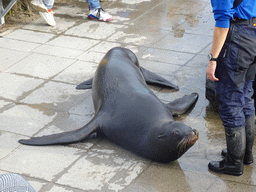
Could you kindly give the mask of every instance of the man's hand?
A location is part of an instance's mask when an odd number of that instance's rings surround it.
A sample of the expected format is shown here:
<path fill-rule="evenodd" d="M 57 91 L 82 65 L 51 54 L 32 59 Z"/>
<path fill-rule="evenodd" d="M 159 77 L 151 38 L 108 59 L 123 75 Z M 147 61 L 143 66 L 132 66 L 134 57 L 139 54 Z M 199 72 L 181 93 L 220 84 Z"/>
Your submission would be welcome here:
<path fill-rule="evenodd" d="M 207 70 L 206 73 L 207 71 L 207 76 L 208 76 L 210 80 L 215 81 L 219 81 L 219 79 L 215 77 L 215 74 L 217 63 L 216 61 L 209 61 L 208 68 L 207 66 Z"/>

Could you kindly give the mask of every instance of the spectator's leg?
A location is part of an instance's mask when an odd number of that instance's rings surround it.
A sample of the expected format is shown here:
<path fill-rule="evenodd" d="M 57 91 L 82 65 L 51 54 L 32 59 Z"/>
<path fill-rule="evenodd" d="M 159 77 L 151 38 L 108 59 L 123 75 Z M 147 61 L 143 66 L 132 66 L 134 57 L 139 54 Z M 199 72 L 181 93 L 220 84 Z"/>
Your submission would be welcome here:
<path fill-rule="evenodd" d="M 42 0 L 32 0 L 31 2 L 32 6 L 33 4 L 35 8 L 39 11 L 46 12 L 48 10 L 46 6 L 45 5 L 44 1 Z"/>
<path fill-rule="evenodd" d="M 87 0 L 87 2 L 89 6 L 89 10 L 93 10 L 96 9 L 101 8 L 99 0 Z"/>
<path fill-rule="evenodd" d="M 36 192 L 26 180 L 22 177 L 16 174 L 12 174 L 8 173 L 6 174 L 4 174 L 0 175 L 0 190 L 1 192 L 14 191 L 21 191 L 32 192 Z"/>
<path fill-rule="evenodd" d="M 54 0 L 44 0 L 44 3 L 48 10 L 51 9 L 52 9 L 52 8 L 54 4 Z"/>
<path fill-rule="evenodd" d="M 97 19 L 101 21 L 109 21 L 113 20 L 113 19 L 112 15 L 111 15 L 107 13 L 100 7 L 100 3 L 99 0 L 87 0 L 89 7 L 89 13 L 88 18 L 93 19 Z"/>
<path fill-rule="evenodd" d="M 39 12 L 39 13 L 50 26 L 55 26 L 56 24 L 55 20 L 54 20 L 52 8 L 54 4 L 54 0 L 44 0 L 44 3 L 48 11 L 46 12 Z"/>

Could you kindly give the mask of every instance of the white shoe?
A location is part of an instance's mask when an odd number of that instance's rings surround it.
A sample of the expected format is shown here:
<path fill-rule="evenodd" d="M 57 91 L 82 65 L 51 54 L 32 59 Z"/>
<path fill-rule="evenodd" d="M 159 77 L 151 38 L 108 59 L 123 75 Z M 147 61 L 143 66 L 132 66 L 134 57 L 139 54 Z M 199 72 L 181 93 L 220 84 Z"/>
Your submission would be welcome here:
<path fill-rule="evenodd" d="M 56 23 L 53 16 L 53 12 L 51 9 L 46 12 L 39 12 L 39 13 L 45 20 L 50 26 L 56 26 Z"/>
<path fill-rule="evenodd" d="M 47 11 L 48 11 L 47 7 L 45 5 L 42 0 L 32 0 L 31 2 L 32 6 L 33 4 L 37 10 L 42 12 Z"/>
<path fill-rule="evenodd" d="M 96 8 L 98 9 L 90 10 L 88 17 L 88 18 L 93 19 L 97 19 L 101 21 L 109 21 L 113 20 L 113 17 L 109 14 L 105 12 L 102 8 Z"/>

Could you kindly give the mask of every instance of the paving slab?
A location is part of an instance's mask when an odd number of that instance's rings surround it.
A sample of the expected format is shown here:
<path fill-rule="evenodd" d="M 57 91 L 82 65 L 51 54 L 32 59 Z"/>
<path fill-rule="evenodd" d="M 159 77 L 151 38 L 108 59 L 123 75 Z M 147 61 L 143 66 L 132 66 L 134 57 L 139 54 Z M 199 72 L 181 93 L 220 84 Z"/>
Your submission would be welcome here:
<path fill-rule="evenodd" d="M 0 73 L 0 79 L 1 83 L 0 88 L 1 86 L 0 93 L 0 97 L 2 97 L 8 99 L 15 100 L 13 101 L 20 99 L 40 85 L 44 82 L 43 80 L 30 78 L 29 77 L 21 76 L 13 74 L 7 73 Z"/>
<path fill-rule="evenodd" d="M 149 48 L 141 54 L 140 55 L 141 58 L 151 61 L 155 61 L 161 63 L 172 64 L 180 66 L 184 65 L 186 63 L 194 57 L 195 55 L 191 53 L 178 52 L 176 51 L 169 50 L 153 48 Z"/>
<path fill-rule="evenodd" d="M 1 109 L 10 104 L 12 103 L 7 101 L 1 100 L 0 101 L 0 109 Z"/>
<path fill-rule="evenodd" d="M 113 42 L 118 42 L 127 44 L 131 44 L 143 46 L 150 46 L 150 45 L 155 43 L 160 39 L 167 35 L 168 33 L 167 31 L 159 30 L 155 28 L 151 27 L 152 28 L 137 27 L 131 26 L 127 26 L 118 30 L 115 34 L 111 35 L 107 40 Z"/>
<path fill-rule="evenodd" d="M 77 102 L 77 104 L 69 110 L 70 115 L 71 114 L 75 114 L 84 116 L 84 115 L 93 117 L 95 111 L 94 110 L 93 101 L 91 96 L 91 92 L 90 91 L 90 96 L 87 97 L 83 100 L 79 102 Z"/>
<path fill-rule="evenodd" d="M 76 192 L 82 192 L 82 190 L 72 188 L 68 187 L 64 187 L 56 185 L 48 187 L 50 188 L 49 192 L 61 192 L 59 191 L 64 192 L 71 192 L 69 191 Z"/>
<path fill-rule="evenodd" d="M 16 141 L 22 138 L 22 136 L 12 133 L 11 133 L 4 131 L 0 131 L 0 146 L 1 150 L 0 155 L 0 159 L 2 159 L 12 152 L 17 148 L 21 145 Z M 1 175 L 1 171 L 0 173 Z"/>
<path fill-rule="evenodd" d="M 131 49 L 133 52 L 137 54 L 138 53 L 144 50 L 145 50 L 145 48 L 134 45 L 118 43 L 119 42 L 102 42 L 97 45 L 91 48 L 90 51 L 100 52 L 105 54 L 109 50 L 114 47 L 118 47 L 122 46 L 122 47 Z"/>
<path fill-rule="evenodd" d="M 62 47 L 76 49 L 87 51 L 87 50 L 100 42 L 101 41 L 90 39 L 80 38 L 76 37 L 64 36 L 60 36 L 46 43 L 48 45 L 52 45 Z"/>
<path fill-rule="evenodd" d="M 21 51 L 12 50 L 0 47 L 0 56 L 2 61 L 5 61 L 0 63 L 0 71 L 2 71 L 6 70 L 10 67 L 16 64 L 16 63 L 30 55 L 30 53 Z M 15 55 L 18 57 L 13 57 L 13 55 Z"/>
<path fill-rule="evenodd" d="M 40 18 L 22 27 L 22 29 L 26 30 L 30 30 L 47 33 L 58 34 L 65 32 L 67 30 L 76 24 L 77 23 L 73 20 L 75 19 L 69 19 L 63 18 L 66 16 L 57 14 L 56 13 L 55 20 L 58 24 L 58 25 L 54 27 L 50 26 L 48 26 L 46 22 L 45 22 L 43 18 Z M 53 38 L 54 38 L 54 36 L 50 36 Z"/>
<path fill-rule="evenodd" d="M 167 49 L 169 50 L 182 52 L 189 53 L 198 53 L 200 52 L 207 46 L 212 42 L 212 36 L 206 35 L 200 35 L 183 33 L 178 35 L 178 39 L 174 32 L 170 32 L 170 34 L 169 34 L 153 45 L 152 47 L 157 48 Z M 193 49 L 190 48 L 193 47 Z"/>
<path fill-rule="evenodd" d="M 213 182 L 211 186 L 205 191 L 209 192 L 212 191 L 214 192 L 223 191 L 223 190 L 236 192 L 245 191 L 252 192 L 256 190 L 255 186 L 250 186 L 249 184 L 249 186 L 244 184 L 233 182 L 222 180 L 222 181 L 215 183 L 217 182 Z"/>
<path fill-rule="evenodd" d="M 211 5 L 207 4 L 204 8 L 199 11 L 199 13 L 195 14 L 191 14 L 186 17 L 187 22 L 185 22 L 179 26 L 178 26 L 176 30 L 177 30 L 188 33 L 202 35 L 210 35 L 212 36 L 215 23 L 214 18 L 212 13 L 212 9 Z"/>
<path fill-rule="evenodd" d="M 157 6 L 163 2 L 160 0 L 148 1 L 150 0 L 135 0 L 137 1 L 131 0 L 133 1 L 125 0 L 120 1 L 118 0 L 114 0 L 113 3 L 108 6 L 107 7 L 107 11 L 109 10 L 113 15 L 117 16 L 117 19 L 118 23 L 122 23 L 128 25 L 133 25 L 133 22 L 137 19 L 141 17 L 143 15 L 149 12 L 152 12 L 153 7 Z M 123 18 L 127 19 L 125 21 L 124 23 L 122 20 L 120 20 L 118 19 Z"/>
<path fill-rule="evenodd" d="M 45 54 L 50 55 L 56 56 L 64 58 L 75 58 L 79 56 L 84 53 L 84 51 L 76 49 L 67 48 L 55 46 L 46 45 L 42 45 L 37 48 L 33 50 L 33 52 Z"/>
<path fill-rule="evenodd" d="M 45 105 L 49 108 L 55 110 L 67 111 L 69 109 L 73 106 L 79 101 L 84 99 L 89 96 L 90 92 L 91 91 L 81 90 L 76 90 L 74 85 L 67 84 L 56 82 L 49 82 L 45 84 L 44 85 L 44 86 L 34 91 L 24 99 L 23 98 L 20 102 L 28 104 L 41 105 Z"/>
<path fill-rule="evenodd" d="M 153 9 L 149 12 L 147 12 L 140 17 L 138 18 L 134 21 L 134 25 L 135 27 L 139 27 L 141 26 L 148 29 L 151 27 L 155 29 L 167 31 L 172 31 L 178 26 L 185 22 L 185 16 L 182 14 L 178 15 L 176 14 L 172 14 L 171 10 L 169 9 L 168 8 L 168 1 L 164 2 L 163 0 L 163 3 Z"/>
<path fill-rule="evenodd" d="M 81 156 L 76 154 L 78 150 L 76 149 L 61 146 L 41 147 L 22 146 L 14 152 L 13 151 L 12 155 L 2 160 L 0 165 L 0 169 L 7 171 L 13 172 L 18 174 L 25 175 L 48 181 L 51 181 L 58 178 L 58 174 L 60 174 L 68 168 L 70 164 L 77 160 Z M 61 160 L 61 163 L 58 161 Z"/>
<path fill-rule="evenodd" d="M 94 62 L 76 61 L 76 62 L 64 70 L 55 77 L 52 79 L 59 81 L 75 84 L 77 85 L 83 82 L 88 79 L 89 79 L 93 77 L 98 65 L 98 63 Z M 99 54 L 99 57 L 97 58 L 101 59 L 103 55 L 104 54 Z M 87 54 L 89 55 L 87 56 L 92 56 L 91 52 Z"/>
<path fill-rule="evenodd" d="M 40 130 L 41 131 L 37 133 L 36 136 L 40 136 L 58 133 L 65 132 L 77 129 L 82 127 L 88 123 L 91 120 L 92 116 L 91 114 L 84 114 L 68 113 L 64 113 L 66 114 L 60 113 L 62 114 L 58 114 L 58 116 L 55 120 L 50 123 L 44 128 Z M 84 145 L 81 145 L 83 149 L 89 149 L 93 144 L 93 143 L 97 141 L 95 138 L 94 141 L 89 141 L 82 144 Z M 76 144 L 73 144 L 69 146 L 72 146 Z"/>
<path fill-rule="evenodd" d="M 0 114 L 0 118 L 1 130 L 10 132 L 23 135 L 31 136 L 35 134 L 39 130 L 51 122 L 56 118 L 57 114 L 56 112 L 47 110 L 47 113 L 26 105 L 18 105 L 6 110 Z"/>
<path fill-rule="evenodd" d="M 28 30 L 19 29 L 5 36 L 6 38 L 19 40 L 23 40 L 29 42 L 40 43 L 44 43 L 48 41 L 55 36 L 55 35 L 47 33 L 37 32 L 29 30 Z"/>
<path fill-rule="evenodd" d="M 53 27 L 47 25 L 41 17 L 30 23 L 1 33 L 0 46 L 0 174 L 9 173 L 19 174 L 25 178 L 37 192 L 45 192 L 70 191 L 77 192 L 98 191 L 153 192 L 186 191 L 190 192 L 199 191 L 205 192 L 216 191 L 256 191 L 256 164 L 244 166 L 244 174 L 239 177 L 216 174 L 208 170 L 209 161 L 222 159 L 220 152 L 225 146 L 225 135 L 221 120 L 218 114 L 213 110 L 205 96 L 205 87 L 207 60 L 206 56 L 210 51 L 212 43 L 212 34 L 214 26 L 211 4 L 208 0 L 107 0 L 100 2 L 105 11 L 113 15 L 115 20 L 108 22 L 102 22 L 88 19 L 88 4 L 83 0 L 56 0 L 53 8 L 57 25 Z M 94 108 L 92 98 L 92 90 L 75 90 L 76 85 L 88 79 L 92 78 L 98 65 L 107 51 L 116 46 L 120 46 L 131 49 L 137 56 L 141 66 L 160 75 L 180 87 L 179 92 L 155 86 L 149 86 L 160 100 L 167 103 L 188 94 L 195 92 L 199 93 L 198 103 L 184 115 L 173 118 L 199 131 L 200 137 L 193 147 L 177 160 L 166 164 L 154 162 L 136 155 L 116 145 L 103 136 L 94 134 L 87 140 L 78 143 L 67 145 L 37 147 L 21 145 L 17 140 L 28 138 L 32 136 L 39 136 L 69 131 L 80 128 L 89 122 L 94 117 Z M 256 155 L 256 149 L 253 147 L 253 154 Z"/>
<path fill-rule="evenodd" d="M 54 76 L 69 66 L 77 60 L 72 59 L 59 57 L 45 54 L 33 53 L 13 66 L 9 68 L 6 72 L 22 74 L 32 76 L 30 77 L 34 77 L 45 78 L 46 79 Z"/>
<path fill-rule="evenodd" d="M 173 64 L 171 64 L 160 62 L 148 60 L 145 60 L 141 59 L 140 61 L 140 65 L 145 68 L 151 71 L 157 70 L 159 71 L 158 74 L 164 75 L 172 77 L 174 77 L 175 72 L 179 70 L 181 67 L 181 66 Z M 166 69 L 170 70 L 167 73 Z"/>
<path fill-rule="evenodd" d="M 83 23 L 70 29 L 65 32 L 66 35 L 69 35 L 79 37 L 84 37 L 98 39 L 105 39 L 112 35 L 118 30 L 123 27 L 124 27 L 123 25 L 119 25 L 115 24 L 101 22 L 97 23 L 89 21 L 85 23 Z"/>
<path fill-rule="evenodd" d="M 138 179 L 136 179 L 134 183 L 126 189 L 123 191 L 147 191 L 151 192 L 158 191 L 162 192 L 169 191 L 206 191 L 211 184 L 215 181 L 216 183 L 216 178 L 206 178 L 205 180 L 205 175 L 203 174 L 192 172 L 185 171 L 187 172 L 185 172 L 179 169 L 175 169 L 163 167 L 160 165 L 151 165 L 147 170 L 143 172 Z M 204 180 L 204 182 L 201 181 Z"/>
<path fill-rule="evenodd" d="M 103 140 L 102 142 L 97 143 L 97 145 L 90 150 L 86 155 L 74 164 L 69 171 L 60 178 L 57 182 L 59 184 L 71 186 L 85 190 L 91 190 L 104 191 L 108 190 L 113 191 L 119 191 L 129 185 L 143 170 L 148 164 L 148 161 L 139 158 L 133 154 L 129 153 L 123 152 L 124 150 L 111 143 L 107 141 Z"/>
<path fill-rule="evenodd" d="M 86 61 L 90 61 L 95 63 L 95 64 L 100 62 L 104 56 L 105 54 L 106 53 L 102 53 L 91 51 L 87 51 L 85 52 L 81 55 L 76 58 L 79 60 Z M 109 49 L 105 49 L 106 52 Z M 118 46 L 120 46 L 119 44 Z"/>
<path fill-rule="evenodd" d="M 36 43 L 35 43 L 24 41 L 21 40 L 21 41 L 5 38 L 0 38 L 0 47 L 7 49 L 10 49 L 24 52 L 29 52 L 41 45 L 42 44 Z M 12 51 L 8 50 L 6 52 L 6 53 L 10 53 Z M 28 54 L 24 53 L 22 53 L 26 56 Z"/>

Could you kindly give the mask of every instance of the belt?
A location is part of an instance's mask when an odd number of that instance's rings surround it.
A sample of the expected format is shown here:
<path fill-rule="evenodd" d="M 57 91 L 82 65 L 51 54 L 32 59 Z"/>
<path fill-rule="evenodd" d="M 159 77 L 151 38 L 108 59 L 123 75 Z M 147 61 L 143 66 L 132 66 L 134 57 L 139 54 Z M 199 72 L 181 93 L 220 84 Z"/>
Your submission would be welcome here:
<path fill-rule="evenodd" d="M 246 20 L 238 18 L 233 18 L 235 19 L 230 22 L 233 24 L 256 24 L 256 17 L 254 17 L 248 20 Z"/>

